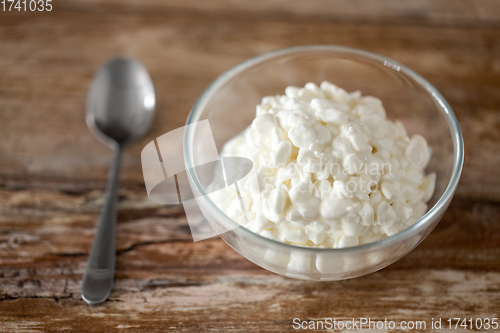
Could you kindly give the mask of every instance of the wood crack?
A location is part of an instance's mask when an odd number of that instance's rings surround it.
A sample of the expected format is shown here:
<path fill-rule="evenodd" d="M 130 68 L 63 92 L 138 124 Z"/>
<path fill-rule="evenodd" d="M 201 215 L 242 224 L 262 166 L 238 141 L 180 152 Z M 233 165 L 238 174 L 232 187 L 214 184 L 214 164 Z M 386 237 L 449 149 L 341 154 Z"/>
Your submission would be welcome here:
<path fill-rule="evenodd" d="M 70 293 L 69 295 L 65 296 L 12 296 L 7 294 L 1 295 L 0 296 L 0 302 L 15 300 L 22 299 L 51 299 L 55 301 L 57 303 L 62 299 L 72 299 L 74 294 Z"/>
<path fill-rule="evenodd" d="M 131 251 L 139 247 L 157 244 L 178 243 L 180 242 L 183 243 L 191 242 L 193 240 L 189 239 L 170 239 L 166 240 L 157 240 L 147 241 L 135 243 L 123 249 L 117 250 L 117 256 Z"/>
<path fill-rule="evenodd" d="M 157 244 L 178 243 L 187 243 L 193 240 L 187 239 L 168 239 L 166 240 L 156 240 L 146 241 L 134 243 L 125 248 L 116 250 L 116 255 L 120 255 L 124 253 L 130 252 L 139 247 Z M 54 252 L 49 254 L 60 257 L 72 257 L 74 258 L 88 256 L 88 252 L 61 253 Z"/>

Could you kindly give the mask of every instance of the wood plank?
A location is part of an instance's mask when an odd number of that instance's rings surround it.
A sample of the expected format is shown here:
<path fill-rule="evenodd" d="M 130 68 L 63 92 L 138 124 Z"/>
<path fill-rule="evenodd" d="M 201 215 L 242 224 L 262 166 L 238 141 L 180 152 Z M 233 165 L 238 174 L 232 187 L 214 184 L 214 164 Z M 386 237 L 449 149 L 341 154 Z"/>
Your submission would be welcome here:
<path fill-rule="evenodd" d="M 73 330 L 78 332 L 143 331 L 208 332 L 291 332 L 294 318 L 319 320 L 326 318 L 346 319 L 363 317 L 378 320 L 425 320 L 429 326 L 431 318 L 468 317 L 497 317 L 500 306 L 500 174 L 497 170 L 500 163 L 500 4 L 495 0 L 392 0 L 318 1 L 153 0 L 69 0 L 55 3 L 51 13 L 0 13 L 0 331 L 28 332 Z M 336 44 L 364 49 L 392 57 L 420 73 L 441 91 L 459 117 L 466 145 L 465 168 L 456 196 L 440 224 L 418 248 L 390 267 L 367 276 L 345 281 L 318 283 L 290 279 L 269 273 L 243 258 L 218 238 L 192 243 L 184 213 L 179 206 L 160 206 L 149 202 L 145 194 L 139 155 L 143 146 L 155 137 L 183 125 L 189 111 L 199 95 L 221 73 L 249 57 L 279 48 L 309 44 Z M 101 306 L 87 307 L 80 299 L 79 286 L 101 204 L 110 151 L 90 135 L 84 122 L 85 93 L 98 65 L 115 54 L 126 54 L 139 58 L 151 72 L 158 96 L 158 116 L 150 134 L 126 152 L 119 198 L 117 280 L 109 301 Z"/>
<path fill-rule="evenodd" d="M 117 281 L 109 302 L 102 306 L 89 308 L 79 298 L 79 285 L 85 262 L 96 214 L 84 209 L 79 213 L 60 214 L 60 201 L 77 205 L 77 198 L 45 195 L 48 210 L 29 216 L 20 210 L 30 206 L 17 200 L 6 209 L 15 228 L 2 222 L 0 232 L 0 284 L 1 288 L 0 321 L 15 331 L 33 329 L 49 330 L 54 326 L 82 331 L 84 321 L 90 331 L 107 331 L 126 326 L 132 331 L 152 331 L 176 326 L 176 331 L 204 331 L 223 327 L 235 332 L 254 329 L 277 331 L 290 329 L 293 318 L 318 319 L 329 317 L 348 319 L 355 315 L 379 319 L 382 308 L 384 316 L 393 320 L 408 320 L 455 317 L 493 316 L 500 305 L 500 273 L 499 258 L 500 226 L 497 222 L 500 209 L 496 203 L 455 200 L 439 226 L 416 250 L 388 268 L 365 277 L 345 281 L 318 283 L 295 280 L 274 275 L 252 264 L 232 250 L 220 238 L 195 243 L 191 242 L 184 217 L 174 208 L 146 208 L 123 203 L 118 232 Z M 24 313 L 22 323 L 14 318 Z M 32 206 L 41 201 L 34 199 Z"/>
<path fill-rule="evenodd" d="M 489 24 L 497 25 L 500 17 L 500 4 L 494 0 L 407 0 L 403 2 L 396 0 L 375 1 L 369 0 L 344 1 L 338 0 L 319 0 L 311 1 L 289 0 L 257 0 L 251 1 L 217 0 L 208 1 L 200 0 L 144 0 L 139 3 L 135 0 L 70 0 L 60 4 L 61 8 L 74 8 L 80 10 L 88 9 L 93 10 L 99 9 L 122 10 L 137 12 L 154 10 L 161 13 L 170 12 L 183 13 L 187 11 L 219 16 L 227 15 L 240 17 L 247 20 L 252 16 L 262 21 L 268 20 L 277 21 L 283 20 L 304 19 L 336 21 L 362 21 L 379 22 L 426 23 L 441 25 L 453 24 L 455 26 L 466 25 Z"/>
<path fill-rule="evenodd" d="M 11 15 L 1 24 L 2 47 L 9 56 L 0 60 L 0 70 L 4 73 L 0 78 L 0 129 L 4 138 L 0 144 L 0 173 L 10 179 L 30 174 L 32 179 L 39 177 L 73 179 L 75 175 L 90 182 L 95 181 L 102 187 L 109 159 L 109 150 L 92 137 L 83 121 L 86 91 L 95 70 L 105 59 L 115 54 L 123 53 L 135 56 L 142 60 L 151 71 L 158 92 L 158 117 L 150 134 L 126 153 L 123 181 L 142 182 L 139 152 L 149 140 L 183 124 L 190 108 L 206 86 L 219 74 L 248 57 L 278 48 L 303 44 L 337 44 L 367 49 L 397 59 L 420 73 L 441 90 L 452 106 L 462 124 L 466 143 L 472 147 L 481 145 L 482 149 L 466 150 L 466 165 L 461 189 L 489 198 L 499 198 L 500 176 L 495 170 L 500 158 L 495 152 L 499 150 L 498 111 L 500 103 L 500 46 L 500 29 L 488 27 L 433 27 L 424 25 L 358 24 L 318 21 L 292 22 L 255 22 L 230 18 L 223 20 L 196 13 L 186 15 L 120 12 L 53 11 L 50 21 L 39 15 Z M 66 34 L 70 24 L 76 31 Z M 23 22 L 29 17 L 29 27 Z M 19 59 L 24 59 L 20 70 Z"/>

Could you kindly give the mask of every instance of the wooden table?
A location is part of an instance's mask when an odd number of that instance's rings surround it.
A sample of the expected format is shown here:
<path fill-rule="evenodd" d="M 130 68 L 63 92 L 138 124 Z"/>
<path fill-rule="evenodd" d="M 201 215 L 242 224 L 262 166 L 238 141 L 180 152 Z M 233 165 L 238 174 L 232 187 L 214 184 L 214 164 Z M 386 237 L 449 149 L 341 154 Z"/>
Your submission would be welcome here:
<path fill-rule="evenodd" d="M 431 319 L 500 317 L 500 54 L 500 3 L 495 0 L 328 1 L 144 0 L 54 0 L 52 12 L 0 12 L 0 331 L 11 332 L 59 331 L 102 332 L 198 331 L 203 332 L 293 331 L 293 318 L 305 320 L 367 318 L 374 320 L 426 320 L 429 332 Z M 453 108 L 462 127 L 466 147 L 464 172 L 456 196 L 440 224 L 418 248 L 391 266 L 373 274 L 346 281 L 318 283 L 288 279 L 263 270 L 240 256 L 219 238 L 193 243 L 181 208 L 158 206 L 147 200 L 140 163 L 140 150 L 153 138 L 183 125 L 191 106 L 208 84 L 224 71 L 247 58 L 270 50 L 302 44 L 336 44 L 361 48 L 394 58 L 420 73 L 440 90 Z M 110 152 L 89 133 L 84 121 L 86 91 L 98 65 L 117 53 L 138 57 L 149 70 L 156 85 L 158 100 L 157 119 L 149 136 L 126 152 L 121 180 L 116 283 L 108 303 L 90 308 L 80 300 L 80 281 L 99 215 Z"/>

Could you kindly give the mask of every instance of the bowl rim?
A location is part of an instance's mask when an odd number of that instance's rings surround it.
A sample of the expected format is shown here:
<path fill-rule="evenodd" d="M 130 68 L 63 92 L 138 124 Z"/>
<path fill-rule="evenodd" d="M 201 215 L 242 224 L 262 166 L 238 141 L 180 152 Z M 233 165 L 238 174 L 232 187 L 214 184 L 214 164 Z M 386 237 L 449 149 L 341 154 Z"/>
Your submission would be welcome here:
<path fill-rule="evenodd" d="M 275 50 L 252 57 L 240 63 L 218 76 L 203 92 L 193 106 L 187 118 L 186 125 L 196 122 L 200 116 L 198 112 L 204 108 L 213 94 L 222 86 L 241 72 L 264 61 L 292 54 L 328 51 L 353 55 L 381 63 L 385 66 L 399 72 L 403 72 L 414 80 L 439 104 L 448 124 L 452 138 L 454 151 L 452 175 L 446 189 L 436 203 L 415 223 L 403 230 L 393 235 L 373 242 L 355 246 L 342 248 L 324 248 L 293 245 L 264 237 L 247 229 L 226 215 L 206 194 L 192 166 L 190 143 L 192 132 L 189 125 L 185 129 L 183 144 L 184 160 L 189 180 L 200 194 L 199 198 L 214 208 L 219 218 L 225 219 L 224 224 L 229 224 L 235 226 L 228 230 L 237 229 L 251 237 L 256 237 L 259 241 L 274 243 L 275 246 L 304 251 L 321 252 L 330 251 L 340 253 L 363 251 L 381 247 L 386 247 L 399 242 L 412 236 L 422 230 L 447 209 L 456 189 L 463 168 L 464 156 L 464 146 L 462 134 L 458 121 L 449 104 L 437 89 L 420 75 L 404 65 L 390 58 L 371 52 L 349 47 L 334 45 L 304 45 Z"/>

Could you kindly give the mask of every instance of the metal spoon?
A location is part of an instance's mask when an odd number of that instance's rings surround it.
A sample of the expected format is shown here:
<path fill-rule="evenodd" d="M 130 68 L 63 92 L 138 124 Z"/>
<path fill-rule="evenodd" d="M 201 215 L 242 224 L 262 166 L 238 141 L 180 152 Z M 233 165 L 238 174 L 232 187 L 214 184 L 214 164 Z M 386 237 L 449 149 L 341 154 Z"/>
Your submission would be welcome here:
<path fill-rule="evenodd" d="M 100 216 L 96 233 L 82 281 L 82 298 L 88 304 L 92 305 L 104 302 L 110 294 L 113 284 L 115 269 L 115 255 L 116 194 L 118 186 L 121 160 L 123 148 L 128 144 L 138 139 L 148 131 L 153 121 L 155 105 L 155 94 L 153 84 L 147 71 L 143 65 L 135 59 L 123 57 L 117 57 L 109 61 L 100 68 L 91 85 L 87 101 L 86 116 L 86 121 L 89 128 L 96 137 L 112 149 L 112 158 L 105 195 L 105 204 Z"/>

